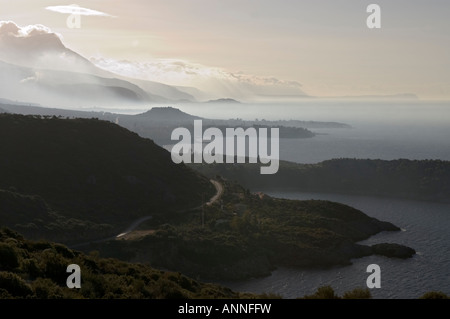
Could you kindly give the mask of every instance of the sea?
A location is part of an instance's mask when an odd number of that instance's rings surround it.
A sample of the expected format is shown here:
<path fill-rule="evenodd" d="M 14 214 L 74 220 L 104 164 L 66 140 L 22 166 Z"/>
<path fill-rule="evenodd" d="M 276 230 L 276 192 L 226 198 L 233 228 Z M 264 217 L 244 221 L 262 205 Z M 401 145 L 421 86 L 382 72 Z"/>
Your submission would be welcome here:
<path fill-rule="evenodd" d="M 264 119 L 269 120 L 295 120 L 349 123 L 351 128 L 332 128 L 310 129 L 318 135 L 307 139 L 280 139 L 280 159 L 300 163 L 315 163 L 335 158 L 350 158 L 391 160 L 398 159 L 425 160 L 450 160 L 450 101 L 422 101 L 418 100 L 380 101 L 306 100 L 294 103 L 236 104 L 219 105 L 191 104 L 175 106 L 186 112 L 207 118 L 240 118 L 246 120 Z M 236 282 L 220 282 L 234 290 L 261 293 L 274 293 L 286 298 L 295 298 L 314 293 L 318 287 L 329 285 L 339 294 L 357 288 L 365 288 L 368 276 L 367 267 L 372 264 L 380 265 L 381 272 L 381 288 L 371 289 L 372 297 L 378 299 L 404 299 L 417 298 L 429 291 L 441 291 L 450 295 L 450 204 L 398 199 L 336 194 L 272 191 L 268 195 L 281 198 L 329 200 L 346 204 L 356 208 L 372 217 L 393 223 L 403 230 L 398 232 L 382 232 L 362 242 L 367 245 L 384 242 L 404 244 L 415 249 L 417 253 L 413 258 L 404 260 L 373 256 L 351 260 L 353 265 L 314 270 L 279 268 L 273 272 L 271 276 Z"/>

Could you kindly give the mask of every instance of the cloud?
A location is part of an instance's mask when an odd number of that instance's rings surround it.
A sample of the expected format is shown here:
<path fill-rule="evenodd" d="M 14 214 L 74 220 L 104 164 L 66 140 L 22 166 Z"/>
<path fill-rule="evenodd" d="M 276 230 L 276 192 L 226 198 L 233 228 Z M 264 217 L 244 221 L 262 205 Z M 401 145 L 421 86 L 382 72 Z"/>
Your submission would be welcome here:
<path fill-rule="evenodd" d="M 37 71 L 35 71 L 33 76 L 30 76 L 23 79 L 18 82 L 22 84 L 31 83 L 36 83 L 42 80 L 43 76 L 43 74 L 41 72 Z"/>
<path fill-rule="evenodd" d="M 7 63 L 24 66 L 32 68 L 37 68 L 83 72 L 89 73 L 92 68 L 90 64 L 82 57 L 65 47 L 62 36 L 54 32 L 50 29 L 42 25 L 30 25 L 21 27 L 10 21 L 0 21 L 0 60 Z"/>
<path fill-rule="evenodd" d="M 61 38 L 63 37 L 59 34 L 52 32 L 48 27 L 39 24 L 20 27 L 12 21 L 0 21 L 0 37 L 11 37 L 22 38 L 45 34 L 53 34 Z"/>
<path fill-rule="evenodd" d="M 302 91 L 300 83 L 293 81 L 286 81 L 273 77 L 267 77 L 251 75 L 243 73 L 235 73 L 219 68 L 206 66 L 199 64 L 181 60 L 167 59 L 156 59 L 144 62 L 137 62 L 125 60 L 117 60 L 100 57 L 94 57 L 90 59 L 92 63 L 105 70 L 127 77 L 164 83 L 170 85 L 182 87 L 193 87 L 198 89 L 206 94 L 195 97 L 200 100 L 227 97 L 249 101 L 270 96 L 305 96 L 306 94 Z"/>
<path fill-rule="evenodd" d="M 99 11 L 91 9 L 81 7 L 73 4 L 74 5 L 60 6 L 49 6 L 45 8 L 47 10 L 59 13 L 72 15 L 92 16 L 113 17 L 112 15 Z"/>

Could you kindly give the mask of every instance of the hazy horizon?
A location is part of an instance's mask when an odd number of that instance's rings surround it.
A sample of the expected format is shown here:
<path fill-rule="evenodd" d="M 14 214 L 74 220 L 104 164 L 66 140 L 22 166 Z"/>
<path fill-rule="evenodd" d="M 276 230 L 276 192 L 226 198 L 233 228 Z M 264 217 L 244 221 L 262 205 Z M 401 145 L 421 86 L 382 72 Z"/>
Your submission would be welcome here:
<path fill-rule="evenodd" d="M 32 1 L 1 1 L 0 21 L 12 21 L 19 26 L 22 38 L 25 32 L 35 29 L 42 33 L 57 33 L 66 47 L 82 55 L 97 66 L 120 75 L 167 84 L 189 94 L 195 94 L 203 100 L 228 97 L 256 102 L 306 96 L 323 97 L 356 96 L 388 96 L 407 93 L 416 95 L 423 100 L 450 100 L 449 24 L 450 4 L 442 0 L 426 1 L 377 1 L 381 8 L 381 29 L 369 29 L 366 24 L 368 2 L 354 1 L 282 1 L 210 1 L 198 0 L 189 2 L 171 1 L 162 2 L 133 0 L 125 3 L 118 1 L 78 1 L 77 5 L 85 9 L 80 17 L 80 28 L 71 28 L 65 23 L 75 7 L 44 0 Z"/>

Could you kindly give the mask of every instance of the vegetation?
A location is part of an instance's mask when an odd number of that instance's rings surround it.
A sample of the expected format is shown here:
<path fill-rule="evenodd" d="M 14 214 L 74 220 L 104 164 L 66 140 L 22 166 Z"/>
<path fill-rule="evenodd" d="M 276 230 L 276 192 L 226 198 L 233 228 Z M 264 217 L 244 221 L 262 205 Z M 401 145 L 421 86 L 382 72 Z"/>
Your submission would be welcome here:
<path fill-rule="evenodd" d="M 67 299 L 78 298 L 97 299 L 101 298 L 114 299 L 144 299 L 215 298 L 259 298 L 258 295 L 238 293 L 214 284 L 201 283 L 178 273 L 162 271 L 140 264 L 132 264 L 113 259 L 107 259 L 99 258 L 97 254 L 84 255 L 80 252 L 71 250 L 62 245 L 43 241 L 37 242 L 27 240 L 17 233 L 7 229 L 0 229 L 0 299 L 25 298 L 30 299 Z M 65 269 L 71 264 L 78 264 L 81 269 L 81 289 L 69 289 L 66 285 L 68 274 Z"/>
<path fill-rule="evenodd" d="M 200 206 L 204 199 L 211 198 L 216 191 L 208 179 L 184 165 L 173 165 L 169 153 L 152 142 L 109 122 L 94 120 L 0 114 L 0 225 L 19 231 L 30 239 L 47 239 L 40 241 L 30 241 L 9 230 L 0 232 L 0 296 L 27 298 L 156 298 L 237 297 L 242 296 L 223 288 L 201 284 L 181 275 L 158 271 L 140 264 L 132 264 L 98 257 L 119 258 L 126 261 L 147 263 L 155 267 L 178 271 L 199 279 L 239 279 L 268 275 L 277 266 L 322 267 L 350 263 L 350 259 L 378 253 L 394 256 L 408 252 L 403 246 L 381 245 L 376 248 L 354 244 L 379 232 L 400 230 L 392 224 L 376 220 L 349 206 L 325 201 L 298 201 L 275 199 L 263 194 L 254 194 L 235 183 L 216 177 L 224 186 L 225 190 L 220 200 L 211 205 Z M 137 230 L 115 240 L 85 246 L 86 253 L 97 250 L 99 255 L 85 255 L 45 240 L 62 242 L 70 245 L 116 235 L 136 219 L 150 215 L 154 217 Z M 65 289 L 66 266 L 73 263 L 82 265 L 84 285 L 80 291 Z"/>
<path fill-rule="evenodd" d="M 240 298 L 251 299 L 280 299 L 281 295 L 271 294 L 256 294 L 235 292 L 227 288 L 215 284 L 203 283 L 185 276 L 179 273 L 158 270 L 146 265 L 135 263 L 128 263 L 110 258 L 100 258 L 97 252 L 92 252 L 88 255 L 70 249 L 63 245 L 45 241 L 33 241 L 27 240 L 19 234 L 3 227 L 0 231 L 0 299 L 154 299 L 192 299 L 196 298 L 209 299 L 236 299 Z M 330 286 L 318 287 L 314 294 L 305 296 L 301 299 L 368 299 L 372 297 L 369 289 L 357 288 L 338 296 Z M 69 289 L 66 284 L 68 274 L 65 269 L 71 264 L 78 264 L 81 269 L 81 289 Z M 449 299 L 443 292 L 430 292 L 423 295 L 420 299 Z"/>
<path fill-rule="evenodd" d="M 92 119 L 63 119 L 52 117 L 27 116 L 7 114 L 0 114 L 0 190 L 0 209 L 1 225 L 18 229 L 28 236 L 36 237 L 45 232 L 49 239 L 69 241 L 94 238 L 105 233 L 113 234 L 128 226 L 131 221 L 142 216 L 162 214 L 168 211 L 173 211 L 201 205 L 202 195 L 212 196 L 215 190 L 209 180 L 183 165 L 176 165 L 171 161 L 169 153 L 149 140 L 109 122 Z"/>
<path fill-rule="evenodd" d="M 63 242 L 70 242 L 78 238 L 91 238 L 100 236 L 107 237 L 113 229 L 113 225 L 95 223 L 88 220 L 83 220 L 64 216 L 52 210 L 47 202 L 39 196 L 35 195 L 24 195 L 11 191 L 0 190 L 0 220 L 2 226 L 8 226 L 23 234 L 28 238 L 40 239 L 49 238 L 56 241 Z"/>
<path fill-rule="evenodd" d="M 419 298 L 421 299 L 450 299 L 450 297 L 444 293 L 439 291 L 431 291 L 433 292 L 428 292 L 424 294 L 424 295 Z"/>
<path fill-rule="evenodd" d="M 334 290 L 331 286 L 322 286 L 317 289 L 312 295 L 307 295 L 299 299 L 371 299 L 372 297 L 370 290 L 366 288 L 356 288 L 350 291 L 346 292 L 341 296 L 337 295 Z M 449 296 L 442 292 L 431 291 L 426 293 L 418 299 L 449 299 Z"/>
<path fill-rule="evenodd" d="M 409 160 L 403 159 L 390 161 L 378 160 L 342 159 L 336 159 L 314 164 L 298 164 L 287 162 L 281 162 L 278 173 L 273 175 L 259 175 L 259 164 L 240 164 L 232 165 L 214 164 L 210 165 L 196 164 L 191 164 L 191 166 L 207 176 L 213 176 L 220 175 L 230 180 L 236 181 L 248 188 L 260 190 L 299 190 L 309 192 L 324 192 L 382 196 L 448 202 L 450 198 L 450 162 L 437 160 Z"/>
<path fill-rule="evenodd" d="M 311 295 L 307 295 L 300 299 L 371 299 L 372 297 L 369 289 L 365 288 L 355 288 L 354 290 L 344 293 L 342 297 L 337 295 L 334 290 L 331 286 L 323 286 L 319 287 L 315 293 Z"/>
<path fill-rule="evenodd" d="M 98 250 L 104 256 L 149 263 L 156 267 L 161 267 L 205 279 L 241 279 L 258 276 L 265 276 L 278 266 L 309 267 L 326 267 L 339 264 L 350 264 L 350 259 L 378 253 L 383 254 L 382 248 L 376 252 L 370 247 L 354 243 L 382 231 L 395 231 L 400 229 L 391 224 L 371 218 L 361 212 L 346 205 L 324 201 L 296 201 L 271 198 L 263 194 L 252 194 L 238 185 L 221 180 L 225 187 L 225 191 L 220 202 L 196 211 L 164 215 L 145 223 L 139 231 L 133 232 L 119 240 L 90 245 L 86 250 Z"/>

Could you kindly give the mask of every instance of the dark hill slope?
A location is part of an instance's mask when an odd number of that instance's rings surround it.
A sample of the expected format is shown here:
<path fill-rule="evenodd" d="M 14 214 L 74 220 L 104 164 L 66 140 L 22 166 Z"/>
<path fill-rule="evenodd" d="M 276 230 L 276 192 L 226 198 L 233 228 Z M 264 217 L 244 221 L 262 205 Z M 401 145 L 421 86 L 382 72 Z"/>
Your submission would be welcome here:
<path fill-rule="evenodd" d="M 247 188 L 261 190 L 297 190 L 309 192 L 341 193 L 362 195 L 390 197 L 441 202 L 450 202 L 450 162 L 438 160 L 413 160 L 401 159 L 389 161 L 383 160 L 357 159 L 334 159 L 315 164 L 299 164 L 281 161 L 278 173 L 273 175 L 259 175 L 259 165 L 251 164 L 241 164 L 229 166 L 221 164 L 208 165 L 196 164 L 190 164 L 207 176 L 221 175 L 231 180 L 235 180 Z"/>
<path fill-rule="evenodd" d="M 227 288 L 212 284 L 202 283 L 179 274 L 157 270 L 143 264 L 131 264 L 112 259 L 99 258 L 94 255 L 88 256 L 76 251 L 71 250 L 62 245 L 44 241 L 38 242 L 26 240 L 20 235 L 8 229 L 0 229 L 0 299 L 132 299 L 226 298 L 230 299 L 243 298 L 256 298 L 261 296 L 250 294 L 234 292 Z M 66 280 L 69 275 L 65 270 L 69 264 L 76 264 L 80 266 L 82 280 L 80 289 L 69 289 L 66 285 Z"/>
<path fill-rule="evenodd" d="M 114 226 L 122 226 L 136 217 L 150 215 L 197 206 L 201 204 L 202 194 L 213 196 L 214 188 L 207 179 L 183 165 L 176 165 L 171 161 L 170 153 L 156 145 L 150 140 L 141 138 L 137 135 L 117 125 L 105 121 L 80 119 L 73 120 L 4 114 L 0 114 L 0 189 L 8 189 L 24 195 L 39 195 L 54 209 L 65 216 L 101 223 L 110 223 Z"/>

